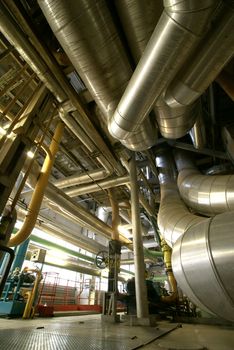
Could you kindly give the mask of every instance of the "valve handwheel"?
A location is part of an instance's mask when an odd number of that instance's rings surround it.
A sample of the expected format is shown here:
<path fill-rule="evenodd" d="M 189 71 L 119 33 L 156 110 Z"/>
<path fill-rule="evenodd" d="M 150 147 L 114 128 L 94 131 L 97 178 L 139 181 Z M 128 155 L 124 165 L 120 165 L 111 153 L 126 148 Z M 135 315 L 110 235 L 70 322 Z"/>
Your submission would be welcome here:
<path fill-rule="evenodd" d="M 107 267 L 108 267 L 109 256 L 107 251 L 101 251 L 96 255 L 95 262 L 95 263 L 98 268 L 103 269 Z"/>

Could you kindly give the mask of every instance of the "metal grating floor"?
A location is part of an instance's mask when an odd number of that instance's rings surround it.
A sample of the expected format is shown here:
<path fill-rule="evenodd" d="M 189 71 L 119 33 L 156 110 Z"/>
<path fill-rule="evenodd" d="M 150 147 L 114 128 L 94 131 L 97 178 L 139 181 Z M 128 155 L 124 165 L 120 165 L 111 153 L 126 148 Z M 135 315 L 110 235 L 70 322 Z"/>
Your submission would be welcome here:
<path fill-rule="evenodd" d="M 164 328 L 148 327 L 132 327 L 121 324 L 103 324 L 100 322 L 86 321 L 88 322 L 75 322 L 46 324 L 44 329 L 34 329 L 36 328 L 30 329 L 24 327 L 20 329 L 0 329 L 0 350 L 7 350 L 12 349 L 21 350 L 102 350 L 131 350 L 139 348 L 176 328 L 176 325 L 171 325 Z"/>

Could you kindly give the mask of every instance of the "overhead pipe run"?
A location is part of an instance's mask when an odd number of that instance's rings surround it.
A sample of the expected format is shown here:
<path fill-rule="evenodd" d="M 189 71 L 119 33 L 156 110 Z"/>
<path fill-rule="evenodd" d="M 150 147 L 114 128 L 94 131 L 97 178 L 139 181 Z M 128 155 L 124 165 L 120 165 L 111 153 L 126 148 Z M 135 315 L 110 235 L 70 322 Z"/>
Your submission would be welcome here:
<path fill-rule="evenodd" d="M 133 132 L 137 130 L 152 108 L 154 104 L 171 81 L 198 43 L 206 28 L 207 23 L 217 1 L 208 0 L 201 3 L 197 1 L 178 1 L 166 0 L 164 3 L 164 11 L 155 29 L 140 61 L 111 120 L 109 124 L 109 130 L 112 135 L 121 141 L 127 139 L 129 132 Z"/>
<path fill-rule="evenodd" d="M 189 156 L 185 151 L 177 150 L 175 152 L 175 158 L 178 171 L 179 172 L 177 181 L 180 194 L 186 204 L 195 211 L 204 215 L 212 216 L 224 212 L 234 210 L 234 175 L 202 175 L 196 167 Z"/>
<path fill-rule="evenodd" d="M 122 186 L 128 184 L 130 181 L 129 175 L 126 176 L 111 178 L 105 180 L 99 181 L 95 183 L 84 185 L 78 187 L 73 189 L 65 190 L 65 192 L 68 196 L 73 197 L 91 193 L 114 187 Z"/>
<path fill-rule="evenodd" d="M 9 243 L 8 241 L 8 246 L 12 246 L 19 245 L 29 237 L 35 225 L 37 218 L 41 205 L 50 174 L 54 163 L 55 157 L 59 147 L 60 141 L 61 141 L 64 128 L 64 124 L 61 122 L 59 122 L 56 128 L 49 148 L 49 152 L 47 154 L 41 169 L 40 175 L 37 182 L 30 202 L 28 208 L 28 213 L 25 219 L 22 227 L 17 234 L 10 238 Z"/>
<path fill-rule="evenodd" d="M 131 76 L 132 72 L 127 56 L 125 52 L 110 12 L 106 3 L 104 0 L 99 0 L 95 1 L 91 0 L 61 0 L 39 0 L 39 4 L 52 30 L 69 58 L 99 107 L 106 117 L 111 116 Z"/>
<path fill-rule="evenodd" d="M 204 38 L 193 57 L 190 64 L 180 72 L 179 78 L 175 79 L 168 90 L 165 99 L 169 105 L 191 105 L 207 88 L 215 79 L 222 70 L 223 68 L 233 56 L 234 46 L 234 7 L 232 2 L 227 0 L 222 2 L 222 8 L 217 18 L 211 27 L 209 33 Z"/>
<path fill-rule="evenodd" d="M 53 185 L 54 185 L 59 188 L 65 188 L 73 186 L 78 186 L 87 183 L 89 183 L 106 178 L 109 174 L 106 170 L 102 169 L 98 169 L 94 170 L 88 171 L 84 174 L 78 173 L 74 175 L 61 179 L 53 181 Z"/>

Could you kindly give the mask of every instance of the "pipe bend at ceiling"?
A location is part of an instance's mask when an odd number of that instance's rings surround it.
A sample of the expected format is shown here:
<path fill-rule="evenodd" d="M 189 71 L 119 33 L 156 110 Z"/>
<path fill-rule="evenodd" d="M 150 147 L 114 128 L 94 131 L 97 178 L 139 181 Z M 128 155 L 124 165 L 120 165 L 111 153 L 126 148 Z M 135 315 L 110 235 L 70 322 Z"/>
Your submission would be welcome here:
<path fill-rule="evenodd" d="M 187 206 L 201 214 L 211 216 L 228 211 L 234 210 L 234 175 L 202 175 L 189 158 L 188 153 L 176 149 L 175 154 L 175 158 L 177 166 L 179 172 L 177 181 L 180 194 Z"/>
<path fill-rule="evenodd" d="M 160 96 L 165 88 L 172 80 L 201 38 L 202 33 L 206 31 L 206 26 L 217 1 L 210 0 L 201 2 L 195 1 L 177 1 L 169 0 L 164 2 L 164 11 L 151 37 L 139 63 L 119 103 L 117 108 L 108 125 L 110 133 L 119 140 L 127 139 L 130 133 L 136 131 L 139 127 L 152 108 L 155 102 Z"/>

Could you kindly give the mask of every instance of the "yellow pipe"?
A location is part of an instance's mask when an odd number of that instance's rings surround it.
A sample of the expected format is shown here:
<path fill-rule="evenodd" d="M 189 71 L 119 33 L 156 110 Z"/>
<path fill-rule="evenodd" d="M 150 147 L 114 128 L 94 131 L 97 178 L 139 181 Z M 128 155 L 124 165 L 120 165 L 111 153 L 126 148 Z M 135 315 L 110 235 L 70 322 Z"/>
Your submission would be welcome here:
<path fill-rule="evenodd" d="M 174 275 L 172 271 L 171 259 L 172 249 L 169 247 L 164 239 L 162 239 L 161 242 L 162 251 L 164 255 L 164 265 L 165 263 L 168 279 L 168 281 L 170 285 L 172 294 L 168 296 L 163 296 L 162 295 L 161 300 L 166 303 L 171 303 L 176 301 L 178 296 L 177 285 Z"/>
<path fill-rule="evenodd" d="M 37 182 L 28 208 L 28 213 L 25 219 L 22 227 L 17 234 L 12 237 L 9 241 L 8 246 L 15 246 L 20 244 L 27 239 L 30 235 L 35 225 L 40 208 L 43 198 L 45 189 L 48 183 L 48 181 L 53 165 L 55 158 L 56 153 L 57 153 L 62 136 L 64 128 L 64 124 L 60 121 L 57 126 L 49 148 L 49 154 L 46 156 Z"/>
<path fill-rule="evenodd" d="M 35 299 L 37 291 L 38 291 L 39 284 L 42 278 L 42 275 L 40 270 L 34 270 L 28 269 L 30 270 L 24 270 L 27 272 L 35 272 L 36 274 L 36 278 L 34 282 L 33 289 L 28 294 L 28 298 L 22 318 L 25 319 L 31 318 L 34 316 L 34 312 L 33 303 Z"/>

